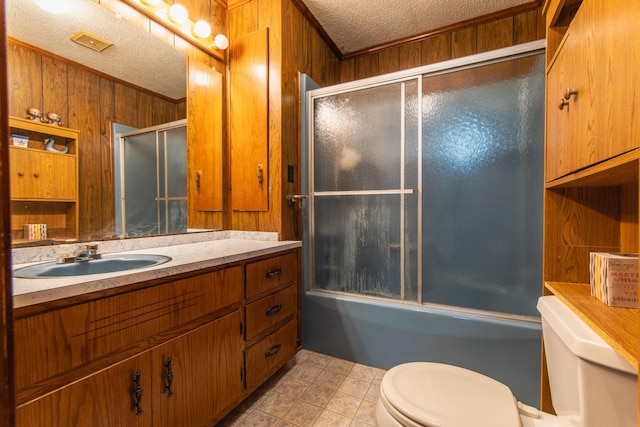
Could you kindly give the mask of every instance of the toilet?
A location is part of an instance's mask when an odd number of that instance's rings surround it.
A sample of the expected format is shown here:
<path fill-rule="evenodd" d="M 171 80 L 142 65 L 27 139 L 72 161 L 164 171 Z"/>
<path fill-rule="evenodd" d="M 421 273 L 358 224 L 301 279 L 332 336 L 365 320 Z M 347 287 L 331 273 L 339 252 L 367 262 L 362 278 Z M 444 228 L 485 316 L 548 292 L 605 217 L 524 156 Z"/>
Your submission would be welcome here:
<path fill-rule="evenodd" d="M 405 363 L 391 368 L 382 378 L 376 410 L 378 427 L 423 427 L 633 427 L 637 426 L 637 371 L 608 345 L 585 323 L 555 296 L 544 296 L 539 299 L 537 307 L 541 315 L 543 336 L 552 401 L 556 414 L 548 414 L 517 401 L 507 386 L 487 376 L 464 368 L 440 363 L 424 362 Z"/>

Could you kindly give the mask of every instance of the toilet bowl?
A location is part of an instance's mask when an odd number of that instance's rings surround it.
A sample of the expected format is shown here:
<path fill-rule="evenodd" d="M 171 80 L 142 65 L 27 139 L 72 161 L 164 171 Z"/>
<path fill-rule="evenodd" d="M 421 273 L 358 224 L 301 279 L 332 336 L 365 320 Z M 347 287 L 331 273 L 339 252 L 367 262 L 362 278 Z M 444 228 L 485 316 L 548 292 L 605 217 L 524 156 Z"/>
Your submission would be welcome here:
<path fill-rule="evenodd" d="M 540 297 L 538 307 L 542 316 L 542 325 L 552 401 L 557 415 L 548 414 L 517 401 L 508 386 L 482 374 L 461 367 L 431 362 L 415 362 L 398 365 L 386 372 L 381 382 L 375 417 L 379 427 L 600 427 L 624 427 L 637 425 L 637 371 L 621 357 L 568 308 L 554 296 Z"/>

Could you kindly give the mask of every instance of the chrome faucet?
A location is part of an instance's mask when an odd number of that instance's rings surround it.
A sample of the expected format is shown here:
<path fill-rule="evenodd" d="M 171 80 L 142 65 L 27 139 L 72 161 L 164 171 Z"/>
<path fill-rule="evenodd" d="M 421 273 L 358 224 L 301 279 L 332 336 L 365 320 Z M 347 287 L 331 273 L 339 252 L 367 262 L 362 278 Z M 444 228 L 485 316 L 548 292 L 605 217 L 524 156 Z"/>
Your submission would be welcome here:
<path fill-rule="evenodd" d="M 101 259 L 101 254 L 97 253 L 98 248 L 98 244 L 89 244 L 72 256 L 57 258 L 56 261 L 59 264 L 69 263 L 76 262 L 86 262 L 95 259 Z"/>

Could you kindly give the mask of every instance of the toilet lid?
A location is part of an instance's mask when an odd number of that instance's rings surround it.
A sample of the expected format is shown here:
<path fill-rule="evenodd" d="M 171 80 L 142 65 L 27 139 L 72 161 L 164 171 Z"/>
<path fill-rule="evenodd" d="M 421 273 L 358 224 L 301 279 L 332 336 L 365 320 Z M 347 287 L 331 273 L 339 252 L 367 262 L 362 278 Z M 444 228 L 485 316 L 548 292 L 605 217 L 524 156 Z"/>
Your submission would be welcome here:
<path fill-rule="evenodd" d="M 462 368 L 444 364 L 425 362 L 416 362 L 399 365 L 389 370 L 382 379 L 380 391 L 389 404 L 402 415 L 419 424 L 430 427 L 474 427 L 481 426 L 504 427 L 520 427 L 521 423 L 516 401 L 510 389 L 505 385 L 482 374 Z"/>

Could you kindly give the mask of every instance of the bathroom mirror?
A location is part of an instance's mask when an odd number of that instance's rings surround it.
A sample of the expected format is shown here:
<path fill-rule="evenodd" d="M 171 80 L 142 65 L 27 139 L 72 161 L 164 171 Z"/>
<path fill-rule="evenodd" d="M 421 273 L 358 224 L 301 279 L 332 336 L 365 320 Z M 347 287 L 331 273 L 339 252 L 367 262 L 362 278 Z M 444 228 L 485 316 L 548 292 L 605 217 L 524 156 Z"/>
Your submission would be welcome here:
<path fill-rule="evenodd" d="M 187 118 L 187 59 L 185 54 L 161 39 L 175 36 L 120 2 L 104 2 L 104 7 L 91 0 L 68 0 L 69 8 L 61 14 L 44 10 L 32 0 L 6 0 L 7 20 L 10 116 L 25 118 L 28 106 L 62 115 L 63 125 L 79 130 L 78 164 L 79 194 L 79 241 L 127 237 L 118 234 L 115 225 L 116 205 L 115 201 L 114 142 L 117 138 L 112 126 L 115 122 L 137 130 Z M 89 35 L 84 46 L 69 39 L 82 32 Z M 114 43 L 101 52 L 89 48 L 104 42 Z M 40 243 L 52 244 L 51 238 Z M 221 125 L 222 116 L 217 121 Z"/>

